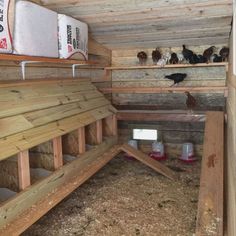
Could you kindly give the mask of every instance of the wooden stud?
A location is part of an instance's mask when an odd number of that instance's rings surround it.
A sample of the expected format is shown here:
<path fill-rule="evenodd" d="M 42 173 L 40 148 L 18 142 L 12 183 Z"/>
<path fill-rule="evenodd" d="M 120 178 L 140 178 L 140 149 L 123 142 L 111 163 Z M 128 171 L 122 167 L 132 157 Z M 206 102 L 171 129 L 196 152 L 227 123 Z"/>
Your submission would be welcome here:
<path fill-rule="evenodd" d="M 112 115 L 103 119 L 103 132 L 104 136 L 116 136 L 117 134 L 117 119 L 116 115 Z"/>
<path fill-rule="evenodd" d="M 29 152 L 30 151 L 26 150 L 19 153 L 18 154 L 18 169 L 19 185 L 19 189 L 22 190 L 23 190 L 30 186 L 31 182 L 30 181 L 30 173 L 29 156 Z"/>
<path fill-rule="evenodd" d="M 205 128 L 205 132 L 203 153 L 201 173 L 200 184 L 198 207 L 196 230 L 196 235 L 199 236 L 205 235 L 209 235 L 222 236 L 223 234 L 223 181 L 224 159 L 224 112 L 207 112 L 207 116 Z"/>
<path fill-rule="evenodd" d="M 92 123 L 86 127 L 86 131 L 85 133 L 86 139 L 86 143 L 90 145 L 96 145 L 101 144 L 103 139 L 102 128 L 102 120 L 98 120 L 93 123 Z"/>
<path fill-rule="evenodd" d="M 53 139 L 53 153 L 54 165 L 54 169 L 56 170 L 63 166 L 63 161 L 62 144 L 62 137 L 60 136 L 58 137 Z"/>
<path fill-rule="evenodd" d="M 85 136 L 85 127 L 80 127 L 78 130 L 78 138 L 79 150 L 79 154 L 81 154 L 85 153 L 86 149 Z"/>

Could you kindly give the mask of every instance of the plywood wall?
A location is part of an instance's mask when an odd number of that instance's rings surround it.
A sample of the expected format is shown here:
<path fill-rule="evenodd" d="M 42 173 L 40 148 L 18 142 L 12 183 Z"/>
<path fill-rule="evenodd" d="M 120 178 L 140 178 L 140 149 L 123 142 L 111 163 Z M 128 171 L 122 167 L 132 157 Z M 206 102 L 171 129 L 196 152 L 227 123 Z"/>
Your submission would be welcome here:
<path fill-rule="evenodd" d="M 236 235 L 236 77 L 233 73 L 233 68 L 231 64 L 236 63 L 233 59 L 232 54 L 231 54 L 229 68 L 228 80 L 229 94 L 227 101 L 227 112 L 228 116 L 227 129 L 227 174 L 227 192 L 226 196 L 227 208 L 227 231 L 228 229 L 227 235 L 231 236 L 232 235 Z M 232 44 L 232 35 L 230 44 L 231 48 L 231 53 L 233 49 Z"/>

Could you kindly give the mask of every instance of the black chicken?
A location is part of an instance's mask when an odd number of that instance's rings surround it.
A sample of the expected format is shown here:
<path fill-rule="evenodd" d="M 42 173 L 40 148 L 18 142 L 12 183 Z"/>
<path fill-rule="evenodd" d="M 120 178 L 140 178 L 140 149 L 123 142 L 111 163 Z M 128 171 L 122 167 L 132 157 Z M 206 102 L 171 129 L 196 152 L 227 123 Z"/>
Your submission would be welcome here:
<path fill-rule="evenodd" d="M 166 78 L 174 81 L 174 84 L 171 86 L 173 86 L 183 81 L 187 76 L 187 74 L 183 73 L 173 73 L 175 74 L 167 75 L 164 77 Z"/>
<path fill-rule="evenodd" d="M 204 56 L 199 54 L 198 56 L 199 62 L 200 63 L 206 63 L 207 61 L 207 60 Z"/>
<path fill-rule="evenodd" d="M 155 64 L 160 60 L 162 56 L 159 50 L 158 49 L 157 47 L 154 51 L 153 49 L 152 55 L 152 59 L 154 64 Z"/>
<path fill-rule="evenodd" d="M 223 47 L 220 51 L 219 53 L 222 58 L 222 61 L 228 61 L 229 53 L 229 48 L 227 47 Z"/>
<path fill-rule="evenodd" d="M 183 48 L 182 53 L 184 57 L 188 62 L 193 55 L 194 54 L 193 51 L 192 51 L 188 49 L 187 50 L 185 45 L 183 45 Z"/>
<path fill-rule="evenodd" d="M 194 54 L 190 57 L 189 62 L 190 64 L 194 64 L 201 63 L 199 61 L 199 57 L 195 54 Z"/>
<path fill-rule="evenodd" d="M 179 60 L 178 57 L 176 53 L 172 53 L 171 56 L 170 61 L 169 59 L 170 64 L 178 64 Z"/>
<path fill-rule="evenodd" d="M 197 106 L 197 102 L 195 98 L 187 91 L 186 90 L 185 94 L 187 97 L 186 102 L 187 108 L 191 110 L 191 111 Z"/>
<path fill-rule="evenodd" d="M 139 60 L 139 63 L 142 65 L 146 64 L 147 58 L 148 58 L 146 53 L 143 51 L 142 51 L 138 53 L 137 56 Z"/>
<path fill-rule="evenodd" d="M 204 51 L 203 56 L 204 57 L 207 59 L 207 63 L 211 62 L 210 61 L 210 59 L 214 52 L 216 48 L 215 46 L 212 46 L 210 47 Z"/>
<path fill-rule="evenodd" d="M 222 56 L 220 56 L 216 54 L 214 54 L 213 57 L 213 62 L 222 62 L 223 59 Z"/>

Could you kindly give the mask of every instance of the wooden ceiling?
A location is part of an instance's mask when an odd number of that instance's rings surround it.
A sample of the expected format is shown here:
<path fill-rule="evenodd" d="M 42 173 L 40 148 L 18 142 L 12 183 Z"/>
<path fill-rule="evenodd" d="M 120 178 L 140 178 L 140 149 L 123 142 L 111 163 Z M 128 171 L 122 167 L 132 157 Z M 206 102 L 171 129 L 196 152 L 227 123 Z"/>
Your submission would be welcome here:
<path fill-rule="evenodd" d="M 119 49 L 142 48 L 180 46 L 183 44 L 190 45 L 203 45 L 228 44 L 229 35 L 231 27 L 232 15 L 232 0 L 145 0 L 53 0 L 40 0 L 40 3 L 58 12 L 67 14 L 88 23 L 91 36 L 96 40 L 111 49 Z"/>

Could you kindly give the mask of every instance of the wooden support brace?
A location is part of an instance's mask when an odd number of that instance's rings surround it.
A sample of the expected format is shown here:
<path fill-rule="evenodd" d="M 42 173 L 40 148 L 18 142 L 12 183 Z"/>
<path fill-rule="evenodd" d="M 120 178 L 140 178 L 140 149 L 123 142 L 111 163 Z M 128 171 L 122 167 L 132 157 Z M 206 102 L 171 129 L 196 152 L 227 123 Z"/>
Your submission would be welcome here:
<path fill-rule="evenodd" d="M 86 149 L 85 136 L 85 127 L 82 127 L 78 129 L 78 138 L 79 150 L 79 154 L 81 154 L 85 153 Z"/>
<path fill-rule="evenodd" d="M 30 181 L 30 173 L 29 156 L 29 151 L 27 150 L 25 151 L 23 151 L 18 154 L 18 168 L 19 186 L 19 190 L 23 190 L 30 186 L 31 182 Z"/>
<path fill-rule="evenodd" d="M 107 117 L 103 119 L 103 132 L 104 136 L 116 136 L 117 134 L 117 119 L 116 115 L 112 115 L 112 116 Z"/>
<path fill-rule="evenodd" d="M 53 153 L 54 165 L 54 169 L 56 170 L 63 166 L 63 161 L 62 144 L 62 137 L 60 136 L 58 137 L 53 139 Z"/>
<path fill-rule="evenodd" d="M 103 139 L 102 128 L 102 120 L 97 120 L 97 121 L 87 126 L 86 129 L 85 136 L 86 134 L 86 142 L 90 145 L 96 145 L 101 144 Z"/>
<path fill-rule="evenodd" d="M 223 182 L 224 158 L 224 112 L 207 112 L 206 115 L 207 116 L 206 120 L 204 142 L 202 163 L 199 195 L 198 208 L 196 230 L 196 236 L 208 235 L 221 236 L 223 235 L 223 189 L 224 191 Z"/>

